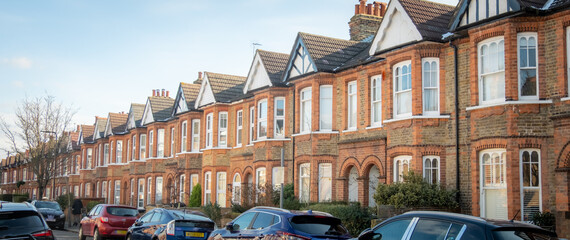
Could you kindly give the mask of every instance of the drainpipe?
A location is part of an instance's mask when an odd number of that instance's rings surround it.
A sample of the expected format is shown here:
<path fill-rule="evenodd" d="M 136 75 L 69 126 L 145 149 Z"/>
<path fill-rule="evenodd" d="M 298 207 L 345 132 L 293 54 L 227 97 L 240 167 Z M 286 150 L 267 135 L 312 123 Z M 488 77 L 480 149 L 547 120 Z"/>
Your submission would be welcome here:
<path fill-rule="evenodd" d="M 292 183 L 295 191 L 296 186 L 294 178 L 295 174 L 295 137 L 292 136 L 291 138 L 292 144 L 292 156 L 291 154 L 292 162 Z M 292 119 L 293 117 L 292 126 L 292 131 L 291 135 L 295 134 L 295 118 L 296 120 L 295 108 L 296 104 L 295 103 L 295 97 L 296 89 L 294 84 L 293 86 L 293 90 L 292 103 L 293 101 L 292 108 Z"/>
<path fill-rule="evenodd" d="M 456 187 L 457 191 L 456 198 L 457 202 L 460 202 L 460 196 L 459 192 L 460 188 L 460 161 L 459 142 L 460 144 L 459 135 L 459 96 L 458 98 L 459 92 L 458 67 L 458 47 L 452 43 L 452 41 L 450 38 L 449 44 L 454 50 L 454 86 L 455 94 L 454 98 L 455 106 L 455 140 L 456 162 Z"/>

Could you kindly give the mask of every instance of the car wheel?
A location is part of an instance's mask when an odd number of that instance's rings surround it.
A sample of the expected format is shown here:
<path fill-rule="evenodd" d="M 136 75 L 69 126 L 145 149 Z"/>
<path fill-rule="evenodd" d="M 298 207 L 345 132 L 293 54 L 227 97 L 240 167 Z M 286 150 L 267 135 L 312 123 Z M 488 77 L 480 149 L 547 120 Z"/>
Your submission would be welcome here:
<path fill-rule="evenodd" d="M 94 230 L 93 239 L 96 240 L 102 240 L 102 237 L 101 237 L 98 229 L 96 229 Z"/>
<path fill-rule="evenodd" d="M 132 240 L 131 237 L 132 236 L 128 234 L 126 237 L 126 240 Z"/>
<path fill-rule="evenodd" d="M 79 240 L 86 240 L 86 236 L 84 235 L 83 234 L 83 229 L 81 225 L 79 227 Z"/>

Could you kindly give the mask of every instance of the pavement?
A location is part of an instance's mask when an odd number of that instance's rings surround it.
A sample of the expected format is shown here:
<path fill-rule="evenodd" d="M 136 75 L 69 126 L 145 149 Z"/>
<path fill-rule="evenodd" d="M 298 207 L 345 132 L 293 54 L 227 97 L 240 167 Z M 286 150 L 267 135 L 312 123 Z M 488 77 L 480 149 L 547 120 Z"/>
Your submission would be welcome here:
<path fill-rule="evenodd" d="M 66 231 L 78 233 L 79 231 L 79 225 L 75 226 L 68 226 L 67 222 L 64 229 Z"/>

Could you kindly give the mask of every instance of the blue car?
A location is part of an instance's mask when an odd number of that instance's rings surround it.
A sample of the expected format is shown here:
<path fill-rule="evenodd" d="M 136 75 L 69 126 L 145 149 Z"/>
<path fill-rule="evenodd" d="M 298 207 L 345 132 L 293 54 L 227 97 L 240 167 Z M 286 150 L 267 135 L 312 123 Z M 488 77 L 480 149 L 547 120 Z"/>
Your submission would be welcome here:
<path fill-rule="evenodd" d="M 341 224 L 341 220 L 327 213 L 308 210 L 309 211 L 296 211 L 270 207 L 255 207 L 243 213 L 235 219 L 226 225 L 224 229 L 219 229 L 212 232 L 210 239 L 294 239 L 302 240 L 307 239 L 348 239 L 351 237 L 345 227 Z"/>
<path fill-rule="evenodd" d="M 127 240 L 173 240 L 177 239 L 194 240 L 207 239 L 216 227 L 215 223 L 210 219 L 197 212 L 192 212 L 180 210 L 174 210 L 159 208 L 155 208 L 146 213 L 133 224 L 128 230 L 126 237 Z"/>

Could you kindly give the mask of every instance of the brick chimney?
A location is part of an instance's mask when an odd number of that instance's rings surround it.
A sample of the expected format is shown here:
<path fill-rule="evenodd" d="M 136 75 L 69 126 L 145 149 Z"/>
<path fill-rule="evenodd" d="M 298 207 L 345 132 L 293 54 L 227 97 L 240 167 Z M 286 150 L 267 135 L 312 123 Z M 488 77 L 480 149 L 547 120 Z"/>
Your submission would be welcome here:
<path fill-rule="evenodd" d="M 375 34 L 379 27 L 382 19 L 386 11 L 387 3 L 381 2 L 376 2 L 376 1 L 371 4 L 366 4 L 366 0 L 359 0 L 359 4 L 355 5 L 355 15 L 351 19 L 349 23 L 350 33 L 350 40 L 361 41 Z"/>

